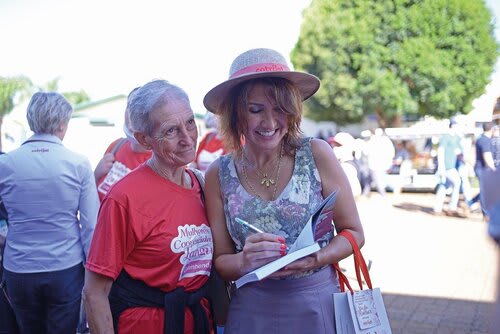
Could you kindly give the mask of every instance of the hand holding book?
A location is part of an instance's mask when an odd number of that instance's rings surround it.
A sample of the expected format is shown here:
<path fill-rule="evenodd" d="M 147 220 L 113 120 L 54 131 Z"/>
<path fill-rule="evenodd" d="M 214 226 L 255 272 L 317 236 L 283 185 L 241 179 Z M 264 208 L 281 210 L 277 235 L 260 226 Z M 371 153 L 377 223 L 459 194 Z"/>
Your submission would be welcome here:
<path fill-rule="evenodd" d="M 333 208 L 336 198 L 336 192 L 333 192 L 318 206 L 306 224 L 294 243 L 289 249 L 288 254 L 246 274 L 235 282 L 238 288 L 247 283 L 265 278 L 289 264 L 295 261 L 318 251 L 320 247 L 316 240 L 332 229 L 332 225 Z M 249 222 L 245 222 L 238 218 L 239 223 L 248 227 L 252 226 Z"/>

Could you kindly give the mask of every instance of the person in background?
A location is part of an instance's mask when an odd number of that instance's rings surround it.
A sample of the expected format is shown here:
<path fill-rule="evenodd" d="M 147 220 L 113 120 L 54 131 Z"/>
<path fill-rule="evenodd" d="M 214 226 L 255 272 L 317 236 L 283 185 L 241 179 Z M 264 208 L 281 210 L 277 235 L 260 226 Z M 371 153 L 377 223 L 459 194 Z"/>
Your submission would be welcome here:
<path fill-rule="evenodd" d="M 468 216 L 468 213 L 479 209 L 479 203 L 473 201 L 474 197 L 472 187 L 470 183 L 470 175 L 472 170 L 471 163 L 469 163 L 468 154 L 473 150 L 467 150 L 467 148 L 471 148 L 470 143 L 467 138 L 463 133 L 458 133 L 461 139 L 461 147 L 464 148 L 464 152 L 460 152 L 457 156 L 456 168 L 460 176 L 461 183 L 460 184 L 460 193 L 462 193 L 465 205 L 465 211 L 464 216 Z"/>
<path fill-rule="evenodd" d="M 474 166 L 474 170 L 477 176 L 480 180 L 482 172 L 486 169 L 496 170 L 495 164 L 492 153 L 492 142 L 493 128 L 494 126 L 492 122 L 483 123 L 483 132 L 476 142 L 475 146 L 476 150 L 476 162 Z"/>
<path fill-rule="evenodd" d="M 19 331 L 16 321 L 14 313 L 10 304 L 6 297 L 3 284 L 3 256 L 5 244 L 6 237 L 8 229 L 8 216 L 4 205 L 0 197 L 0 333 L 16 334 L 20 332 Z M 0 151 L 0 155 L 4 154 L 4 152 Z"/>
<path fill-rule="evenodd" d="M 218 134 L 218 122 L 216 116 L 210 112 L 205 113 L 205 122 L 207 129 L 212 129 L 208 132 L 207 132 L 200 142 L 198 146 L 194 162 L 193 163 L 193 167 L 198 169 L 204 173 L 210 164 L 214 161 L 220 156 L 227 153 L 222 137 Z"/>
<path fill-rule="evenodd" d="M 205 297 L 205 286 L 211 270 L 213 250 L 212 236 L 203 205 L 201 187 L 195 174 L 186 167 L 194 160 L 198 134 L 197 127 L 187 94 L 180 88 L 164 80 L 155 80 L 144 85 L 133 94 L 127 106 L 135 139 L 152 154 L 148 160 L 125 176 L 113 186 L 102 202 L 97 225 L 86 266 L 86 279 L 83 296 L 90 327 L 92 333 L 187 333 L 206 334 L 211 333 L 209 304 Z"/>
<path fill-rule="evenodd" d="M 358 178 L 362 191 L 368 183 L 371 183 L 370 172 L 368 166 L 365 145 L 366 147 L 367 140 L 360 138 L 355 139 L 353 157 L 354 155 L 354 162 L 357 167 L 358 175 L 357 173 Z"/>
<path fill-rule="evenodd" d="M 377 128 L 371 135 L 365 146 L 366 159 L 369 171 L 369 177 L 370 181 L 365 183 L 363 190 L 363 195 L 369 196 L 373 184 L 376 190 L 381 196 L 385 196 L 386 192 L 386 185 L 385 176 L 387 171 L 391 168 L 395 152 L 394 146 L 389 138 L 381 128 Z"/>
<path fill-rule="evenodd" d="M 122 178 L 132 170 L 150 158 L 152 152 L 146 149 L 137 142 L 133 135 L 133 130 L 130 125 L 130 119 L 128 110 L 126 107 L 124 118 L 124 126 L 123 128 L 126 138 L 119 138 L 109 145 L 103 157 L 97 165 L 94 171 L 100 201 L 102 201 L 112 185 Z M 131 95 L 140 87 L 136 87 L 127 95 L 129 100 Z"/>
<path fill-rule="evenodd" d="M 62 95 L 52 92 L 38 92 L 33 95 L 27 109 L 27 117 L 30 129 L 35 133 L 17 149 L 0 157 L 0 194 L 9 216 L 9 228 L 4 257 L 4 276 L 7 290 L 21 333 L 74 333 L 77 326 L 84 276 L 83 263 L 88 253 L 96 222 L 99 205 L 94 176 L 88 159 L 65 148 L 62 144 L 72 112 L 72 107 Z"/>
<path fill-rule="evenodd" d="M 412 164 L 410 152 L 407 148 L 408 142 L 404 140 L 398 140 L 395 144 L 395 154 L 393 160 L 392 165 L 388 172 L 388 174 L 394 175 L 398 176 L 391 182 L 392 191 L 396 194 L 400 193 L 407 182 L 411 180 L 412 168 Z"/>
<path fill-rule="evenodd" d="M 448 215 L 463 218 L 464 216 L 457 211 L 460 191 L 461 179 L 460 175 L 457 169 L 457 158 L 459 154 L 463 152 L 460 136 L 457 133 L 457 125 L 455 120 L 451 119 L 449 125 L 449 131 L 440 137 L 437 152 L 437 175 L 439 179 L 439 182 L 436 193 L 436 199 L 433 212 L 436 215 L 441 215 L 443 212 L 443 208 L 446 195 L 446 189 L 448 185 L 452 188 L 451 197 L 448 205 L 448 209 L 445 213 Z"/>
<path fill-rule="evenodd" d="M 404 141 L 397 141 L 395 147 L 395 153 L 391 169 L 390 168 L 391 173 L 398 174 L 401 172 L 401 168 L 404 163 L 410 160 L 410 156 L 409 152 L 406 147 L 407 143 L 403 140 Z"/>
<path fill-rule="evenodd" d="M 319 79 L 307 73 L 292 71 L 281 54 L 271 49 L 253 49 L 239 55 L 231 65 L 229 79 L 213 88 L 205 95 L 204 104 L 207 109 L 218 115 L 225 142 L 232 150 L 230 154 L 219 157 L 206 172 L 206 193 L 207 212 L 214 238 L 215 252 L 214 264 L 222 279 L 231 281 L 284 255 L 287 245 L 293 244 L 315 208 L 332 192 L 338 191 L 334 212 L 335 231 L 350 230 L 360 246 L 364 244 L 364 234 L 349 183 L 330 145 L 324 140 L 302 137 L 299 128 L 302 116 L 303 101 L 313 95 L 320 86 Z M 348 241 L 343 237 L 335 236 L 334 225 L 317 240 L 323 248 L 312 255 L 296 261 L 264 280 L 247 284 L 232 294 L 225 334 L 268 333 L 335 333 L 332 293 L 338 292 L 338 281 L 331 264 L 349 256 L 353 251 Z M 251 223 L 265 232 L 251 234 L 235 221 L 236 216 Z"/>
<path fill-rule="evenodd" d="M 3 269 L 3 262 L 2 260 L 3 256 L 3 252 L 5 244 L 5 240 L 8 228 L 7 224 L 7 220 L 8 218 L 6 210 L 1 198 L 0 199 L 0 281 L 1 281 Z M 0 151 L 0 155 L 4 155 L 4 152 Z"/>
<path fill-rule="evenodd" d="M 360 181 L 358 177 L 358 171 L 356 163 L 354 161 L 354 157 L 353 152 L 355 148 L 355 139 L 349 133 L 345 132 L 339 132 L 333 137 L 329 141 L 329 142 L 349 182 L 354 198 L 357 198 L 361 193 L 361 188 Z"/>
<path fill-rule="evenodd" d="M 492 129 L 491 145 L 492 151 L 492 155 L 494 163 L 496 169 L 500 169 L 500 126 L 498 125 L 494 125 Z"/>
<path fill-rule="evenodd" d="M 488 223 L 488 231 L 489 235 L 497 245 L 497 250 L 500 245 L 500 191 L 497 190 L 500 189 L 500 167 L 495 170 L 487 169 L 483 171 L 480 181 L 481 193 L 481 202 L 484 210 L 489 220 Z M 497 276 L 497 297 L 492 314 L 490 333 L 496 333 L 500 327 L 500 275 Z M 500 263 L 497 263 L 497 270 L 500 274 Z"/>
<path fill-rule="evenodd" d="M 496 170 L 495 164 L 492 152 L 492 146 L 493 122 L 487 122 L 482 124 L 483 132 L 479 138 L 477 139 L 475 144 L 476 160 L 474 167 L 474 171 L 476 176 L 481 184 L 481 176 L 485 170 Z M 475 197 L 471 200 L 470 205 L 480 200 L 481 187 L 480 189 L 480 193 Z"/>

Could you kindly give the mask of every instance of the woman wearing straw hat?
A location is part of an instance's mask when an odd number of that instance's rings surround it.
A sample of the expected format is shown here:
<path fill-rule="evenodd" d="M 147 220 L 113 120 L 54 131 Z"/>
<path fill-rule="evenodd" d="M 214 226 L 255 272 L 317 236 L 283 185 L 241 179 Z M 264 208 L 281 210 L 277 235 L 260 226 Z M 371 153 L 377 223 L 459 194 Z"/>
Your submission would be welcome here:
<path fill-rule="evenodd" d="M 364 243 L 363 231 L 349 184 L 329 144 L 321 140 L 301 137 L 300 125 L 302 114 L 302 103 L 319 89 L 320 82 L 314 75 L 290 70 L 283 56 L 272 49 L 252 49 L 238 56 L 232 63 L 229 79 L 210 90 L 204 98 L 204 103 L 208 110 L 218 115 L 222 134 L 233 153 L 221 157 L 210 166 L 206 175 L 206 197 L 208 218 L 211 224 L 215 247 L 215 266 L 223 279 L 233 280 L 285 254 L 287 246 L 293 243 L 318 204 L 333 191 L 338 191 L 334 217 L 335 231 L 350 230 L 360 246 Z M 247 284 L 233 293 L 225 333 L 335 333 L 332 294 L 338 291 L 336 274 L 330 265 L 350 255 L 353 251 L 348 241 L 342 237 L 334 237 L 334 227 L 318 240 L 322 248 L 315 254 L 298 260 L 264 280 Z M 236 217 L 249 222 L 265 233 L 253 233 L 236 223 Z"/>

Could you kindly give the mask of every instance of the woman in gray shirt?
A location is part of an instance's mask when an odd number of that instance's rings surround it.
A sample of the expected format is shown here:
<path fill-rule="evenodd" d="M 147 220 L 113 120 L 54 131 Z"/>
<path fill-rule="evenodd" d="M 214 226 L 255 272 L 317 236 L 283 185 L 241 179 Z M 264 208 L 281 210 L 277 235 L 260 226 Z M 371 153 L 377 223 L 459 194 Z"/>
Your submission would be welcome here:
<path fill-rule="evenodd" d="M 9 226 L 4 257 L 4 275 L 7 288 L 21 333 L 74 333 L 77 325 L 84 277 L 84 270 L 82 265 L 87 255 L 96 222 L 99 203 L 93 173 L 88 159 L 65 148 L 62 144 L 73 109 L 68 101 L 59 93 L 34 93 L 27 110 L 27 117 L 30 129 L 35 133 L 17 149 L 0 157 L 0 193 L 9 217 Z"/>

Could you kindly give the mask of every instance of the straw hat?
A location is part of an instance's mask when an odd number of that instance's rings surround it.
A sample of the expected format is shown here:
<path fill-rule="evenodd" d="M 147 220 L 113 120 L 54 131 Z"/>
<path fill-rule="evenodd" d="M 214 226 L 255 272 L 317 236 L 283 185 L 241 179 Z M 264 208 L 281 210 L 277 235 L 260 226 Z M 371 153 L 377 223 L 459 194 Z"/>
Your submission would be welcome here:
<path fill-rule="evenodd" d="M 315 93 L 319 89 L 320 81 L 316 76 L 306 73 L 291 70 L 283 56 L 276 51 L 271 49 L 260 48 L 247 51 L 239 55 L 232 63 L 229 73 L 229 79 L 211 89 L 205 96 L 203 102 L 207 109 L 216 114 L 219 112 L 219 106 L 227 97 L 232 88 L 245 81 L 257 78 L 268 77 L 275 77 L 287 79 L 293 83 L 301 93 L 304 101 Z"/>

